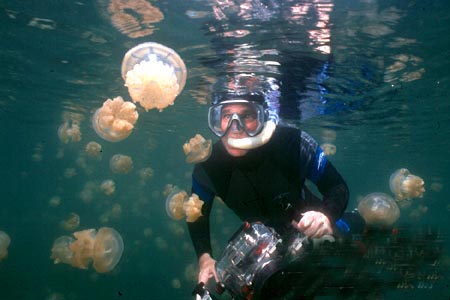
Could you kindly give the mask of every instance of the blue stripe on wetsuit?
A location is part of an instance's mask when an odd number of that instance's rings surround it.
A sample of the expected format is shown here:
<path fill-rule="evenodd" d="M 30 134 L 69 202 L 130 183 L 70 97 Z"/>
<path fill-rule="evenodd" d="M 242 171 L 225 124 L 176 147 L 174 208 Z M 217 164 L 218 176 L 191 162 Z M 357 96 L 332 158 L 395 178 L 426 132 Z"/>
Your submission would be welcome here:
<path fill-rule="evenodd" d="M 325 168 L 326 165 L 328 160 L 327 157 L 321 148 L 318 146 L 316 150 L 316 154 L 311 168 L 310 179 L 312 182 L 317 183 L 320 178 L 324 172 Z"/>
<path fill-rule="evenodd" d="M 204 189 L 193 177 L 192 179 L 192 192 L 198 195 L 201 200 L 206 202 L 210 202 L 213 200 L 214 196 L 214 194 L 211 194 Z"/>

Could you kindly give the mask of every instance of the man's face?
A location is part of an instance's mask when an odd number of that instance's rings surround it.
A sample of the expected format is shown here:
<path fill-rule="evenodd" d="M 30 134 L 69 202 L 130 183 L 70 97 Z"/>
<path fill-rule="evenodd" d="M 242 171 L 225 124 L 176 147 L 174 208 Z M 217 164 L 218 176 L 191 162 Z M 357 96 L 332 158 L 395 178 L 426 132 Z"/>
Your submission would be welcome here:
<path fill-rule="evenodd" d="M 258 126 L 258 122 L 257 113 L 254 107 L 250 105 L 244 104 L 229 104 L 223 107 L 221 115 L 221 126 L 223 131 L 226 131 L 228 125 L 234 114 L 238 114 L 239 118 L 248 131 L 255 131 Z M 233 138 L 237 139 L 249 137 L 245 131 L 240 125 L 238 120 L 232 120 L 230 127 L 225 135 L 221 139 L 223 144 L 225 148 L 229 154 L 236 157 L 243 156 L 249 151 L 247 150 L 235 148 L 228 144 L 228 138 Z"/>

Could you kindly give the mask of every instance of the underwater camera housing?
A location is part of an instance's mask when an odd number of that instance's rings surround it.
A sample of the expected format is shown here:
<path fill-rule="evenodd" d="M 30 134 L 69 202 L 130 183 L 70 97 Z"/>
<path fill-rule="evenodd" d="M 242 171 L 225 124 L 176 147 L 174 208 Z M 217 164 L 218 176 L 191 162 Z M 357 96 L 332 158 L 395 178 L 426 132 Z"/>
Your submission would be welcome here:
<path fill-rule="evenodd" d="M 289 236 L 284 243 L 280 235 L 274 230 L 259 222 L 251 223 L 245 222 L 232 237 L 223 252 L 221 257 L 216 264 L 216 270 L 220 281 L 215 288 L 215 292 L 222 294 L 225 290 L 231 295 L 233 299 L 250 299 L 259 293 L 266 280 L 283 266 L 294 259 L 300 257 L 305 248 L 304 245 L 309 241 L 302 233 L 298 232 Z M 199 295 L 201 300 L 216 299 L 209 288 L 203 283 L 199 283 L 193 291 L 193 295 Z"/>

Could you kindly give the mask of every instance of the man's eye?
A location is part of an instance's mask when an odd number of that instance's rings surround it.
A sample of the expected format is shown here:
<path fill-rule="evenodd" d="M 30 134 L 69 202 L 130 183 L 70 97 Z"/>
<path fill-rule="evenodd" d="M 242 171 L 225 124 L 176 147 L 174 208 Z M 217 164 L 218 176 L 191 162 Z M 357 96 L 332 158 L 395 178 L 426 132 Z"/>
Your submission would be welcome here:
<path fill-rule="evenodd" d="M 222 119 L 223 119 L 227 120 L 231 118 L 231 114 L 224 114 L 222 115 Z"/>
<path fill-rule="evenodd" d="M 247 113 L 249 114 L 245 114 L 240 117 L 244 119 L 244 120 L 248 120 L 248 121 L 256 119 L 256 115 L 251 113 Z"/>

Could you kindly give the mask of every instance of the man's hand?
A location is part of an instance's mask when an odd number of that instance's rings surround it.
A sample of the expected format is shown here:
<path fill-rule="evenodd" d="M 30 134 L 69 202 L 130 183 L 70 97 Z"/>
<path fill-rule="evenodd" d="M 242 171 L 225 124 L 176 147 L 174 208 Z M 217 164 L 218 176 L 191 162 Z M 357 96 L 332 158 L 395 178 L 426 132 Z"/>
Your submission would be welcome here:
<path fill-rule="evenodd" d="M 307 237 L 314 238 L 319 238 L 325 235 L 329 235 L 333 233 L 332 227 L 330 221 L 327 216 L 320 212 L 314 211 L 308 211 L 304 213 L 303 212 L 301 220 L 297 222 L 293 220 L 292 225 L 298 230 L 304 233 Z"/>
<path fill-rule="evenodd" d="M 206 284 L 210 278 L 214 277 L 215 281 L 218 282 L 219 280 L 215 269 L 215 265 L 216 261 L 207 253 L 205 253 L 200 256 L 199 261 L 199 268 L 198 283 L 202 282 Z"/>

